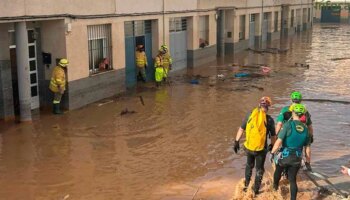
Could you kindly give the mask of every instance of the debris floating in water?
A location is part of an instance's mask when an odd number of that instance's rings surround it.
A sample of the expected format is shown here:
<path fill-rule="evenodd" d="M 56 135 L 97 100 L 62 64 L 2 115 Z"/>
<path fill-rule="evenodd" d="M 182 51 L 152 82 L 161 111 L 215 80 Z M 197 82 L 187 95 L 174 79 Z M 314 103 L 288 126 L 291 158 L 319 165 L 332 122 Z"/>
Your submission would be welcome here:
<path fill-rule="evenodd" d="M 121 111 L 120 115 L 122 116 L 128 114 L 132 114 L 136 113 L 136 112 L 132 110 L 130 112 L 126 107 L 125 109 Z"/>

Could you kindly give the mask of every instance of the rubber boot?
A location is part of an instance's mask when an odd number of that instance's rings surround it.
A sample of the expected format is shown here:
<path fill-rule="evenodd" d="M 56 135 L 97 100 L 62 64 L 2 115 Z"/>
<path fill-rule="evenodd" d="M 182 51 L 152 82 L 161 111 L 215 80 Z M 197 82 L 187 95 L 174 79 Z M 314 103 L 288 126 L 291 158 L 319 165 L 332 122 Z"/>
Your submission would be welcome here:
<path fill-rule="evenodd" d="M 58 114 L 56 115 L 63 114 L 63 113 L 60 109 L 60 104 L 59 103 L 57 104 L 53 104 L 53 114 Z"/>

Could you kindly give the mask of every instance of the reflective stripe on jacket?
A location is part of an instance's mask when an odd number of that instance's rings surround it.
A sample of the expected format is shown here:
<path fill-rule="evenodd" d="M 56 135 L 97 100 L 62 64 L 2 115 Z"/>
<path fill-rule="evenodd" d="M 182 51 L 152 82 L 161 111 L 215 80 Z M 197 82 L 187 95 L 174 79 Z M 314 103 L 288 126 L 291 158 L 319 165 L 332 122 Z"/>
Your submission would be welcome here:
<path fill-rule="evenodd" d="M 52 76 L 50 82 L 50 83 L 49 87 L 52 92 L 59 92 L 59 87 L 64 90 L 65 90 L 66 81 L 65 72 L 63 68 L 59 66 L 57 66 L 53 69 Z"/>
<path fill-rule="evenodd" d="M 164 65 L 163 59 L 161 55 L 157 55 L 157 57 L 155 58 L 154 67 L 156 68 L 165 66 Z"/>
<path fill-rule="evenodd" d="M 135 52 L 136 66 L 142 68 L 140 67 L 145 67 L 147 64 L 147 57 L 144 51 L 140 52 L 141 51 L 137 51 Z"/>
<path fill-rule="evenodd" d="M 172 65 L 172 61 L 173 62 L 171 57 L 169 53 L 170 52 L 166 53 L 167 54 L 163 55 L 163 65 L 165 68 L 169 68 L 170 65 Z"/>

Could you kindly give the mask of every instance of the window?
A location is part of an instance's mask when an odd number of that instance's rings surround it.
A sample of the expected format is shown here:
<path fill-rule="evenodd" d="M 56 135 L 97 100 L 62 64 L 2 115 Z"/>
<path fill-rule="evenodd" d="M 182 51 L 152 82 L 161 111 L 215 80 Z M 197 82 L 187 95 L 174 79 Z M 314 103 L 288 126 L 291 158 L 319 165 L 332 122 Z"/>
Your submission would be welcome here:
<path fill-rule="evenodd" d="M 88 42 L 89 64 L 89 70 L 90 74 L 94 74 L 103 71 L 112 69 L 112 52 L 111 29 L 111 25 L 109 24 L 106 24 L 102 25 L 96 25 L 88 26 Z"/>
<path fill-rule="evenodd" d="M 250 17 L 250 22 L 255 22 L 255 16 L 256 18 L 255 14 L 251 14 Z"/>
<path fill-rule="evenodd" d="M 199 19 L 199 47 L 202 48 L 203 48 L 209 45 L 209 16 L 207 15 L 205 16 L 200 16 Z"/>
<path fill-rule="evenodd" d="M 187 22 L 186 18 L 183 18 L 179 17 L 177 18 L 170 18 L 169 23 L 169 31 L 172 32 L 176 32 L 183 31 L 187 30 Z"/>
<path fill-rule="evenodd" d="M 279 13 L 280 12 L 276 11 L 274 17 L 274 32 L 278 32 L 278 25 Z"/>
<path fill-rule="evenodd" d="M 246 16 L 244 15 L 240 15 L 239 28 L 239 40 L 244 40 L 245 38 L 245 26 Z"/>

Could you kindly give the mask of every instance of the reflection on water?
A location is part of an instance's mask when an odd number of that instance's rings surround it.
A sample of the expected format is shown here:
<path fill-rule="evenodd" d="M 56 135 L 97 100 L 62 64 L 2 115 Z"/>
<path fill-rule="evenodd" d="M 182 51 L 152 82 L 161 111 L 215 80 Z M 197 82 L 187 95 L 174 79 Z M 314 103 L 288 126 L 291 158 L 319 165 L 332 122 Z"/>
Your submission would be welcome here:
<path fill-rule="evenodd" d="M 256 105 L 260 96 L 269 95 L 273 98 L 274 108 L 270 111 L 275 117 L 282 106 L 288 104 L 288 98 L 291 90 L 300 90 L 306 98 L 350 100 L 350 60 L 330 60 L 349 56 L 349 45 L 350 27 L 341 25 L 336 29 L 323 29 L 316 25 L 314 30 L 291 39 L 274 42 L 271 46 L 290 49 L 286 54 L 255 54 L 246 51 L 200 68 L 192 69 L 171 75 L 174 81 L 170 87 L 165 87 L 158 90 L 150 89 L 141 91 L 136 95 L 125 96 L 112 103 L 101 106 L 96 104 L 60 117 L 48 115 L 33 123 L 14 126 L 1 127 L 0 144 L 0 196 L 5 199 L 62 199 L 67 195 L 73 199 L 182 199 L 205 196 L 220 200 L 218 196 L 231 196 L 236 179 L 242 177 L 245 160 L 243 156 L 232 155 L 231 147 L 233 136 L 247 111 Z M 350 139 L 347 131 L 350 126 L 350 110 L 347 105 L 327 102 L 306 102 L 314 123 L 315 135 L 315 142 L 312 147 L 313 151 L 314 168 L 333 176 L 338 176 L 339 165 L 349 162 Z M 258 78 L 233 78 L 233 73 L 250 70 L 229 66 L 233 62 L 241 64 L 268 64 L 273 70 L 269 76 Z M 295 67 L 294 62 L 310 64 L 310 69 Z M 137 113 L 120 116 L 120 111 L 127 108 Z M 199 78 L 199 84 L 195 85 L 188 82 L 195 77 Z M 219 80 L 212 79 L 220 73 L 226 77 Z M 140 104 L 139 95 L 143 97 L 145 105 Z M 217 186 L 215 191 L 211 188 L 209 182 Z"/>

